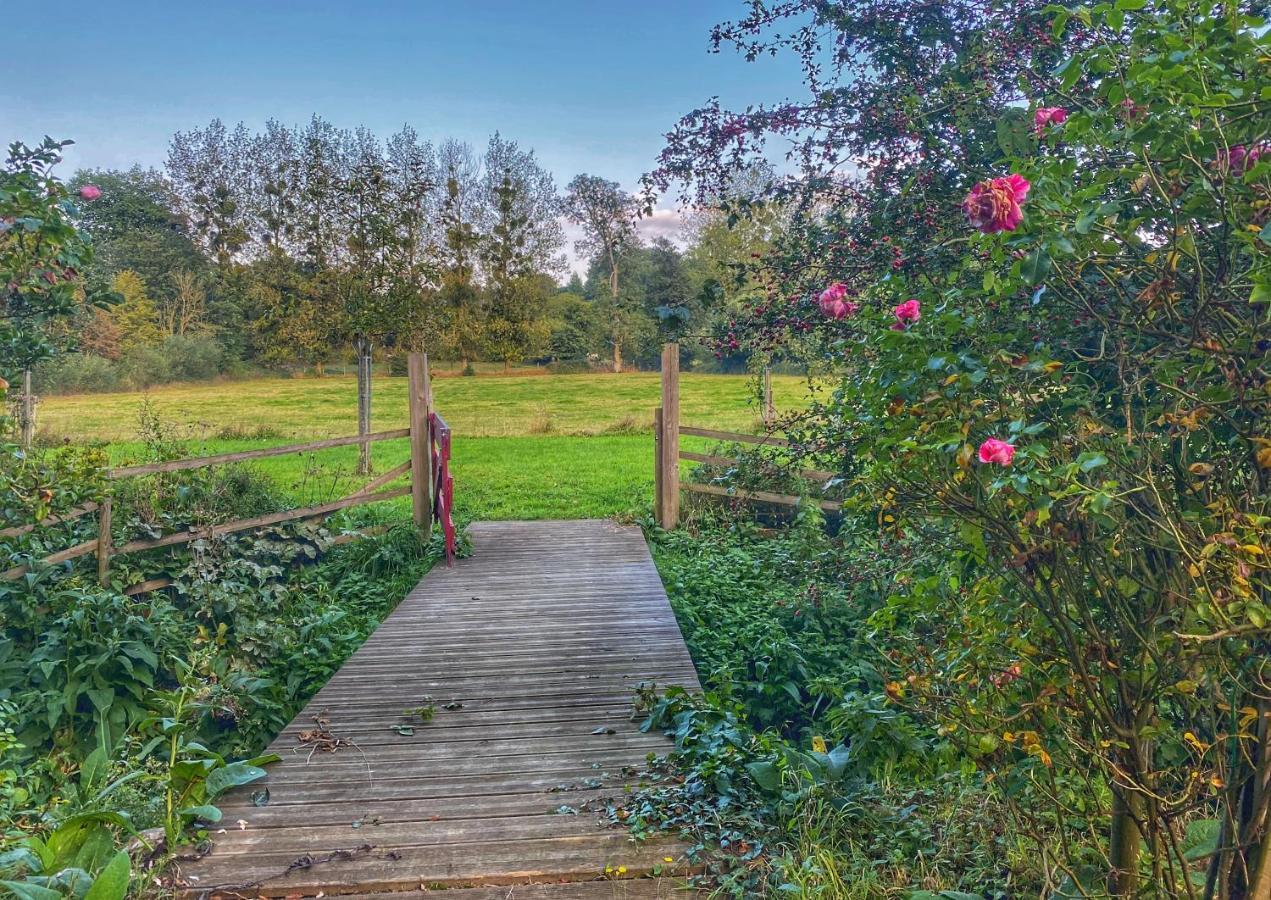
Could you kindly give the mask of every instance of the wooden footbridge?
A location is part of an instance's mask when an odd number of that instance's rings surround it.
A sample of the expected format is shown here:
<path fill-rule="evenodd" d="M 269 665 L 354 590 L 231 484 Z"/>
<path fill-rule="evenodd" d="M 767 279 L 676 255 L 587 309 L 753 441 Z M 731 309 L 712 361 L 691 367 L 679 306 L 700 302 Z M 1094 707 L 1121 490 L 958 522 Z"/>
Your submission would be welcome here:
<path fill-rule="evenodd" d="M 438 567 L 422 581 L 280 735 L 269 748 L 281 756 L 265 780 L 241 789 L 221 803 L 224 817 L 208 854 L 181 867 L 189 897 L 295 897 L 342 894 L 369 897 L 443 896 L 457 900 L 570 900 L 683 896 L 686 847 L 669 839 L 634 843 L 625 829 L 606 826 L 605 805 L 636 781 L 648 754 L 667 752 L 667 738 L 640 732 L 632 698 L 640 684 L 698 686 L 696 674 L 640 529 L 601 521 L 483 523 L 470 528 L 474 554 L 451 568 Z"/>

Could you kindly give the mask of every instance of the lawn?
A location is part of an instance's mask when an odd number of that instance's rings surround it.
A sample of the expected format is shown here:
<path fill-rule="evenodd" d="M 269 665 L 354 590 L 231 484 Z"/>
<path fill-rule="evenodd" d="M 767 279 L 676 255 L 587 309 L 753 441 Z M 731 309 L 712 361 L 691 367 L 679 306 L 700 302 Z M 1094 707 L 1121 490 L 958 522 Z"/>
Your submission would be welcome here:
<path fill-rule="evenodd" d="M 160 387 L 145 393 L 111 393 L 44 397 L 39 408 L 40 429 L 59 437 L 116 441 L 134 438 L 139 405 L 146 396 L 164 418 L 184 425 L 191 437 L 233 436 L 268 431 L 270 437 L 302 439 L 351 434 L 356 428 L 356 390 L 352 375 L 321 378 L 276 378 Z M 595 374 L 573 375 L 525 375 L 434 378 L 435 405 L 458 436 L 483 437 L 541 434 L 586 435 L 650 430 L 653 410 L 659 404 L 660 382 L 658 373 Z M 685 374 L 681 380 L 682 420 L 687 423 L 750 432 L 757 426 L 756 380 L 745 376 Z M 403 427 L 407 421 L 406 378 L 380 377 L 374 382 L 372 419 L 375 430 Z M 801 407 L 807 395 L 806 380 L 793 376 L 773 377 L 774 402 L 779 409 Z"/>
<path fill-rule="evenodd" d="M 437 379 L 433 384 L 437 407 L 452 425 L 457 514 L 464 520 L 605 517 L 647 511 L 652 497 L 653 447 L 650 421 L 660 393 L 658 374 L 634 373 L 618 375 L 524 375 Z M 273 379 L 162 388 L 144 395 L 185 440 L 189 456 L 228 452 L 354 432 L 355 392 L 352 378 L 335 377 L 322 379 Z M 107 442 L 114 463 L 137 461 L 143 449 L 136 439 L 137 410 L 144 397 L 139 394 L 97 394 L 48 398 L 40 407 L 42 431 Z M 347 447 L 256 461 L 299 504 L 317 503 L 343 496 L 368 479 L 353 475 L 357 449 Z M 758 431 L 754 380 L 743 376 L 684 375 L 681 383 L 682 422 L 742 431 Z M 390 429 L 406 425 L 405 380 L 384 378 L 377 381 L 374 429 Z M 807 383 L 800 378 L 774 377 L 774 396 L 779 410 L 797 408 L 807 398 Z M 374 443 L 374 470 L 385 471 L 408 457 L 406 440 Z M 706 442 L 686 437 L 685 448 L 703 448 Z M 393 504 L 404 512 L 409 504 L 405 497 Z"/>

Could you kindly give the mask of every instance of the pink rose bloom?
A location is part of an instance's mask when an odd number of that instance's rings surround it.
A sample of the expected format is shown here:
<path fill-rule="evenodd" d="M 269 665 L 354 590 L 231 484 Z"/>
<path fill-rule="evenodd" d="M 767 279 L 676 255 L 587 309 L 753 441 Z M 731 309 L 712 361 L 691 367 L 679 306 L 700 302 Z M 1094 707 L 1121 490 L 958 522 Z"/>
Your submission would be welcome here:
<path fill-rule="evenodd" d="M 92 184 L 88 184 L 80 188 L 78 193 L 81 199 L 90 202 L 97 200 L 101 196 L 102 192 L 100 188 Z"/>
<path fill-rule="evenodd" d="M 1067 110 L 1061 107 L 1041 107 L 1036 110 L 1034 117 L 1034 133 L 1040 137 L 1050 125 L 1062 125 L 1067 120 Z"/>
<path fill-rule="evenodd" d="M 1259 161 L 1260 157 L 1271 149 L 1265 145 L 1256 145 L 1251 148 L 1247 148 L 1243 145 L 1236 145 L 1227 150 L 1219 150 L 1215 159 L 1215 164 L 1220 174 L 1229 174 L 1236 177 L 1243 176 L 1246 171 Z"/>
<path fill-rule="evenodd" d="M 828 317 L 840 320 L 853 315 L 858 312 L 860 307 L 859 303 L 844 300 L 847 293 L 847 288 L 842 282 L 834 282 L 819 295 L 818 302 L 823 313 Z"/>
<path fill-rule="evenodd" d="M 1025 200 L 1031 184 L 1017 173 L 1007 176 L 992 179 L 975 185 L 964 200 L 962 207 L 972 226 L 987 234 L 1015 230 L 1024 219 L 1020 204 Z"/>
<path fill-rule="evenodd" d="M 920 302 L 916 299 L 912 298 L 894 307 L 894 312 L 899 324 L 904 325 L 916 323 L 921 317 L 921 311 Z"/>
<path fill-rule="evenodd" d="M 1010 444 L 997 438 L 988 438 L 980 446 L 978 452 L 979 461 L 986 464 L 995 463 L 1004 466 L 1010 466 L 1016 449 Z"/>

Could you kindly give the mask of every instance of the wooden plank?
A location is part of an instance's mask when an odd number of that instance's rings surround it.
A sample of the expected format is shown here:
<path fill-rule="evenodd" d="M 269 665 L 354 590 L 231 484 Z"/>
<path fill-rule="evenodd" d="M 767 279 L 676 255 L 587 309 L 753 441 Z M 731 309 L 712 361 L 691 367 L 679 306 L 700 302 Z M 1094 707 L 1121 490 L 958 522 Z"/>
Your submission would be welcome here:
<path fill-rule="evenodd" d="M 173 579 L 168 577 L 158 577 L 135 584 L 124 589 L 123 593 L 127 596 L 134 596 L 150 592 L 171 586 L 175 583 Z"/>
<path fill-rule="evenodd" d="M 733 458 L 681 450 L 680 459 L 722 466 L 735 466 L 739 460 Z M 835 477 L 836 473 L 822 470 L 798 470 L 792 473 L 811 480 L 826 481 Z"/>
<path fill-rule="evenodd" d="M 725 442 L 745 443 L 786 448 L 793 446 L 790 441 L 770 436 L 761 436 L 723 431 L 712 429 L 681 425 L 680 434 L 708 438 Z"/>
<path fill-rule="evenodd" d="M 798 506 L 802 501 L 801 497 L 758 490 L 748 490 L 711 485 L 687 483 L 683 485 L 683 490 L 742 500 L 746 500 L 792 506 Z M 838 511 L 843 507 L 840 501 L 816 501 L 822 509 L 829 511 Z"/>
<path fill-rule="evenodd" d="M 407 460 L 382 474 L 366 484 L 350 496 L 362 496 L 375 492 L 396 480 L 400 477 L 411 471 L 411 461 Z"/>
<path fill-rule="evenodd" d="M 59 515 L 51 515 L 37 522 L 19 526 L 12 526 L 0 530 L 0 539 L 19 536 L 30 532 L 38 528 L 48 527 L 57 524 L 72 521 L 98 509 L 98 504 L 90 501 L 78 507 L 73 508 Z"/>
<path fill-rule="evenodd" d="M 223 876 L 208 878 L 202 865 L 216 859 L 215 851 L 203 860 L 180 867 L 181 877 L 189 882 L 187 897 L 211 891 L 213 897 L 240 896 L 284 897 L 320 891 L 328 895 L 380 891 L 419 890 L 421 884 L 436 889 L 490 885 L 513 885 L 544 881 L 594 881 L 605 877 L 605 869 L 625 868 L 624 878 L 633 879 L 660 873 L 686 873 L 692 869 L 684 863 L 684 845 L 665 842 L 632 843 L 626 832 L 608 831 L 589 835 L 444 846 L 376 844 L 352 830 L 347 840 L 336 846 L 324 846 L 316 852 L 258 853 L 245 860 L 236 855 L 221 858 Z M 668 855 L 674 862 L 663 862 Z"/>
<path fill-rule="evenodd" d="M 706 895 L 696 891 L 687 890 L 679 879 L 653 877 L 640 879 L 618 881 L 607 879 L 569 883 L 504 885 L 474 888 L 453 888 L 440 895 L 436 892 L 397 892 L 354 895 L 361 900 L 424 900 L 441 896 L 446 900 L 682 900 Z"/>
<path fill-rule="evenodd" d="M 92 539 L 81 543 L 43 558 L 39 561 L 39 565 L 46 566 L 54 565 L 95 552 L 98 546 L 97 538 Z M 0 572 L 0 581 L 16 580 L 33 570 L 31 565 L 22 565 Z"/>
<path fill-rule="evenodd" d="M 683 884 L 683 877 L 639 879 L 668 868 L 682 874 L 684 844 L 669 839 L 634 845 L 623 829 L 602 828 L 598 811 L 637 782 L 647 756 L 670 749 L 663 734 L 642 732 L 631 704 L 638 685 L 652 681 L 698 689 L 697 678 L 640 530 L 604 522 L 484 523 L 471 528 L 475 554 L 450 569 L 434 569 L 277 737 L 269 749 L 282 755 L 264 783 L 233 792 L 222 801 L 226 825 L 209 856 L 184 866 L 191 895 L 215 887 L 252 896 L 417 892 L 421 884 L 463 893 L 494 884 L 513 898 L 543 882 L 587 889 L 560 897 L 625 896 L 660 896 Z M 415 718 L 406 734 L 393 728 L 407 723 L 406 709 L 426 703 L 436 708 L 427 725 Z M 326 753 L 314 743 L 317 715 L 334 750 Z M 605 866 L 627 868 L 620 880 L 605 879 Z M 255 807 L 250 796 L 265 787 L 269 804 Z"/>
<path fill-rule="evenodd" d="M 174 460 L 109 469 L 106 476 L 113 479 L 192 469 L 207 466 L 352 445 L 359 445 L 379 441 L 409 437 L 411 429 L 407 428 L 362 435 L 344 436 L 297 444 Z"/>
<path fill-rule="evenodd" d="M 369 494 L 358 494 L 325 504 L 264 515 L 207 527 L 195 531 L 181 532 L 155 539 L 134 540 L 119 547 L 115 552 L 120 554 L 138 552 L 189 542 L 202 538 L 221 536 L 258 527 L 264 527 L 292 520 L 320 516 L 352 506 L 394 499 L 410 493 L 410 488 L 400 488 Z"/>

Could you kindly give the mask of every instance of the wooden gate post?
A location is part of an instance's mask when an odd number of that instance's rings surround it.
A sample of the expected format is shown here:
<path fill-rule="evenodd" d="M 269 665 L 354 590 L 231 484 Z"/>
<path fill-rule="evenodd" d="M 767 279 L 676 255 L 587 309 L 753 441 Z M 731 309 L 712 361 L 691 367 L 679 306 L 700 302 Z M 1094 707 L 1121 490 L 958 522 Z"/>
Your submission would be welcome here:
<path fill-rule="evenodd" d="M 677 528 L 679 513 L 679 446 L 680 424 L 679 391 L 679 350 L 677 342 L 670 342 L 664 345 L 661 363 L 662 419 L 660 451 L 661 484 L 660 523 L 665 530 Z"/>
<path fill-rule="evenodd" d="M 425 538 L 430 537 L 432 521 L 432 480 L 430 419 L 431 389 L 427 354 L 412 351 L 408 356 L 408 391 L 411 459 L 411 480 L 413 520 Z"/>

